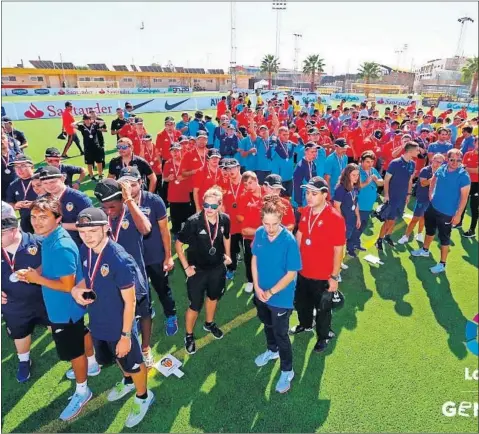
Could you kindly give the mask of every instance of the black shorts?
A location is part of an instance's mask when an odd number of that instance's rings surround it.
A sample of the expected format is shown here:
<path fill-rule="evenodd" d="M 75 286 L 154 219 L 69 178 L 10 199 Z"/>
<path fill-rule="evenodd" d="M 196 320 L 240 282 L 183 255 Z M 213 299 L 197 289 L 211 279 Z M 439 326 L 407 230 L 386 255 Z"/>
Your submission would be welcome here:
<path fill-rule="evenodd" d="M 70 361 L 79 357 L 85 353 L 84 342 L 84 336 L 90 331 L 84 324 L 84 319 L 83 317 L 74 323 L 72 322 L 64 324 L 53 323 L 51 324 L 52 330 L 52 336 L 55 343 L 59 358 L 63 361 Z"/>
<path fill-rule="evenodd" d="M 145 296 L 138 300 L 137 298 L 136 302 L 135 315 L 138 318 L 147 318 L 151 317 L 152 311 L 151 299 L 146 294 Z"/>
<path fill-rule="evenodd" d="M 103 163 L 105 159 L 105 151 L 103 147 L 99 146 L 85 146 L 84 153 L 84 158 L 85 164 L 90 165 L 94 164 L 95 163 Z"/>
<path fill-rule="evenodd" d="M 12 339 L 22 339 L 32 334 L 36 325 L 48 327 L 50 323 L 45 311 L 44 315 L 43 312 L 39 312 L 37 315 L 33 315 L 25 317 L 20 317 L 17 315 L 7 314 L 3 313 L 3 317 L 6 323 L 6 329 L 8 336 Z"/>
<path fill-rule="evenodd" d="M 116 348 L 118 341 L 110 341 L 100 340 L 93 338 L 93 342 L 95 350 L 96 361 L 101 365 L 107 365 L 112 364 L 115 360 L 119 363 L 124 372 L 129 373 L 136 373 L 140 371 L 140 366 L 143 362 L 143 358 L 137 334 L 132 332 L 131 339 L 131 348 L 128 354 L 120 359 L 116 355 Z"/>
<path fill-rule="evenodd" d="M 193 276 L 187 279 L 187 288 L 188 298 L 190 302 L 190 309 L 198 312 L 201 310 L 204 300 L 205 293 L 210 300 L 219 300 L 225 291 L 226 273 L 226 267 L 223 263 L 214 268 L 203 270 L 196 267 L 196 274 Z"/>
<path fill-rule="evenodd" d="M 449 216 L 442 213 L 438 211 L 430 204 L 425 213 L 425 220 L 426 236 L 435 236 L 437 230 L 439 240 L 441 246 L 450 246 L 450 239 L 452 228 L 452 222 L 453 216 Z"/>

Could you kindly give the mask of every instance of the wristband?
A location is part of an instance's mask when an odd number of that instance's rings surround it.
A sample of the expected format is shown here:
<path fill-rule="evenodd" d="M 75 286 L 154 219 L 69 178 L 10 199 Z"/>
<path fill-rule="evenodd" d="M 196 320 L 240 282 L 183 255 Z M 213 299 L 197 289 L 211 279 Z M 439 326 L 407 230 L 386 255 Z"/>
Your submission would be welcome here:
<path fill-rule="evenodd" d="M 125 204 L 131 201 L 135 201 L 134 200 L 133 198 L 129 198 L 124 201 Z"/>
<path fill-rule="evenodd" d="M 190 265 L 189 265 L 185 268 L 184 269 L 185 271 L 192 266 Z"/>
<path fill-rule="evenodd" d="M 131 338 L 131 332 L 123 332 L 122 330 L 121 335 L 121 336 L 129 338 Z"/>

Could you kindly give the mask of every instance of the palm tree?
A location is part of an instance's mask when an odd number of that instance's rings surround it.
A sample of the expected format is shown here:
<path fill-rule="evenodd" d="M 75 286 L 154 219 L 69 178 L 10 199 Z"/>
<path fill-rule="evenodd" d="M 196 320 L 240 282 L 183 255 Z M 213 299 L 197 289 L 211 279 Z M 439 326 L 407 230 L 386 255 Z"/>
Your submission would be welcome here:
<path fill-rule="evenodd" d="M 380 68 L 378 64 L 374 62 L 364 62 L 358 69 L 358 73 L 359 77 L 365 81 L 365 85 L 369 85 L 371 80 L 375 80 L 379 79 L 381 75 Z M 369 90 L 368 86 L 366 86 L 365 93 L 367 98 L 369 96 Z"/>
<path fill-rule="evenodd" d="M 325 66 L 324 61 L 318 54 L 313 55 L 309 55 L 304 61 L 303 72 L 305 74 L 310 74 L 311 80 L 310 90 L 314 93 L 315 88 L 315 84 L 316 72 L 319 72 L 319 77 L 324 70 L 323 67 Z"/>
<path fill-rule="evenodd" d="M 272 81 L 272 75 L 273 73 L 277 73 L 279 68 L 279 59 L 274 56 L 275 55 L 269 54 L 265 55 L 261 62 L 260 69 L 262 72 L 266 72 L 268 74 L 269 88 L 270 89 L 271 89 Z"/>
<path fill-rule="evenodd" d="M 467 60 L 466 64 L 461 69 L 463 81 L 467 83 L 471 82 L 470 94 L 472 98 L 476 94 L 476 90 L 478 86 L 478 70 L 479 60 L 477 56 Z"/>

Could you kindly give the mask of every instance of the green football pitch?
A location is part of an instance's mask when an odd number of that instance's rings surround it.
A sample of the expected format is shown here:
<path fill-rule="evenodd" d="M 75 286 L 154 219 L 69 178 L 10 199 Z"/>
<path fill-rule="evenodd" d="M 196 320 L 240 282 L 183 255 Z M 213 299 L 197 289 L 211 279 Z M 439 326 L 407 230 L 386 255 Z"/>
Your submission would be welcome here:
<path fill-rule="evenodd" d="M 428 270 L 439 258 L 439 249 L 435 242 L 431 248 L 432 258 L 411 258 L 410 251 L 419 245 L 416 241 L 393 249 L 386 247 L 381 257 L 384 264 L 378 267 L 365 263 L 363 252 L 358 259 L 346 261 L 350 268 L 342 273 L 343 283 L 339 285 L 346 298 L 345 306 L 334 314 L 332 327 L 337 336 L 322 356 L 312 352 L 315 341 L 313 334 L 299 335 L 293 339 L 294 368 L 296 376 L 288 393 L 280 396 L 273 390 L 279 375 L 279 361 L 257 369 L 253 359 L 266 348 L 261 324 L 256 317 L 251 295 L 244 292 L 244 270 L 241 265 L 234 281 L 229 283 L 220 304 L 216 321 L 226 334 L 220 342 L 202 332 L 201 323 L 205 317 L 201 313 L 196 330 L 198 353 L 189 357 L 183 349 L 184 315 L 187 304 L 184 272 L 177 266 L 171 276 L 171 282 L 178 309 L 180 329 L 175 337 L 165 337 L 162 310 L 157 297 L 153 296 L 157 314 L 154 323 L 153 349 L 156 359 L 170 352 L 183 362 L 184 378 L 165 378 L 153 369 L 149 374 L 149 386 L 158 398 L 144 420 L 134 431 L 143 432 L 477 432 L 477 417 L 446 417 L 441 410 L 445 402 L 477 402 L 477 382 L 465 380 L 465 371 L 477 369 L 478 359 L 464 346 L 466 321 L 474 317 L 478 309 L 477 267 L 478 263 L 477 239 L 464 239 L 459 231 L 454 229 L 446 274 L 435 277 Z M 19 385 L 15 379 L 17 360 L 13 344 L 2 325 L 2 432 L 121 432 L 133 397 L 113 403 L 106 401 L 107 392 L 121 377 L 118 368 L 114 366 L 103 369 L 100 375 L 88 380 L 95 397 L 72 423 L 62 423 L 58 417 L 73 392 L 73 384 L 64 377 L 69 365 L 58 360 L 52 339 L 46 330 L 38 329 L 34 334 L 31 356 L 34 362 L 31 381 Z M 52 146 L 62 147 L 64 142 L 56 139 L 61 127 L 60 120 L 15 121 L 15 127 L 24 132 L 30 144 L 27 153 L 38 162 L 42 160 L 45 147 Z M 165 114 L 143 114 L 148 131 L 155 135 L 162 127 Z M 367 230 L 364 242 L 371 254 L 378 254 L 373 245 L 380 226 L 376 220 Z M 115 154 L 113 136 L 107 135 L 107 160 Z M 397 224 L 393 238 L 400 238 L 406 226 L 404 221 Z M 91 196 L 94 185 L 89 180 L 81 187 Z M 83 164 L 80 157 L 67 161 L 72 164 Z M 70 155 L 77 154 L 76 146 L 71 146 Z M 468 214 L 464 223 L 467 230 L 470 219 Z M 296 324 L 297 318 L 294 313 L 290 324 Z"/>

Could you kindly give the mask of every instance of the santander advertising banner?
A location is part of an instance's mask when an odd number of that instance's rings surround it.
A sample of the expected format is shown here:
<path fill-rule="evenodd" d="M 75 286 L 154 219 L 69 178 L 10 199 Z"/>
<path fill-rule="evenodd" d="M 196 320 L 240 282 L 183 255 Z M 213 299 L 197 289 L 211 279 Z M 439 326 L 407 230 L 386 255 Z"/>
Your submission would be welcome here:
<path fill-rule="evenodd" d="M 147 94 L 157 94 L 192 92 L 191 87 L 180 86 L 164 88 L 92 88 L 9 88 L 2 88 L 2 94 L 5 96 L 25 96 L 48 95 L 58 96 L 87 95 L 124 95 Z"/>

